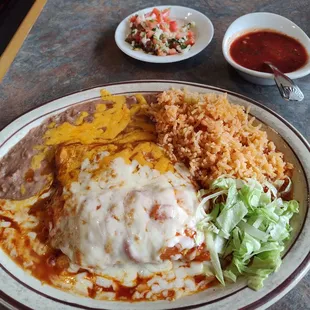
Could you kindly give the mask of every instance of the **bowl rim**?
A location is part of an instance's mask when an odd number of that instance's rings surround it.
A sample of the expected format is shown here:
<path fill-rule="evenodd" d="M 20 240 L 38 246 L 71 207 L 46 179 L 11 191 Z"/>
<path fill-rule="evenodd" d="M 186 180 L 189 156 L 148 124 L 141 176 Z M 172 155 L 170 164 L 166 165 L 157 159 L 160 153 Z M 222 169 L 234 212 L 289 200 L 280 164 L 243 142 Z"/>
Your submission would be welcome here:
<path fill-rule="evenodd" d="M 247 14 L 241 16 L 236 19 L 230 24 L 225 33 L 222 42 L 222 52 L 225 59 L 228 63 L 236 69 L 254 77 L 258 78 L 269 79 L 273 79 L 274 75 L 271 73 L 267 73 L 253 70 L 242 66 L 235 62 L 231 56 L 230 57 L 229 49 L 231 42 L 228 42 L 228 33 L 233 27 L 237 22 L 249 16 L 261 16 L 263 15 L 268 16 L 271 18 L 276 17 L 281 19 L 287 23 L 290 23 L 304 38 L 304 40 L 310 43 L 310 39 L 306 33 L 297 25 L 289 19 L 281 15 L 273 13 L 267 12 L 255 12 Z M 306 63 L 300 68 L 292 72 L 286 73 L 287 76 L 292 79 L 302 78 L 310 73 L 310 48 L 307 48 L 304 43 L 294 36 L 290 36 L 302 44 L 306 50 L 308 54 L 308 59 Z M 269 30 L 273 30 L 282 34 L 287 34 L 277 28 L 269 27 L 263 27 L 259 28 L 248 25 L 250 26 L 241 31 L 237 31 L 233 33 L 233 35 L 240 34 L 244 34 L 254 29 L 261 30 L 267 29 Z"/>

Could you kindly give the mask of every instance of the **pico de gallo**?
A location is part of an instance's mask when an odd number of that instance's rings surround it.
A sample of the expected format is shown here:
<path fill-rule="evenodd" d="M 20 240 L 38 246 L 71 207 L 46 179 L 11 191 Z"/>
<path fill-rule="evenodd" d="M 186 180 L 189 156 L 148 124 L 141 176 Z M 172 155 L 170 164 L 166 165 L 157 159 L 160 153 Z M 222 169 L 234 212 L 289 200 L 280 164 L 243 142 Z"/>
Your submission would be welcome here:
<path fill-rule="evenodd" d="M 195 22 L 190 22 L 180 27 L 177 21 L 170 18 L 170 8 L 161 11 L 155 7 L 152 11 L 146 14 L 139 14 L 133 15 L 130 19 L 130 33 L 125 40 L 131 45 L 133 49 L 141 49 L 147 53 L 159 56 L 174 55 L 188 52 L 195 43 L 195 35 L 192 29 L 195 27 Z"/>

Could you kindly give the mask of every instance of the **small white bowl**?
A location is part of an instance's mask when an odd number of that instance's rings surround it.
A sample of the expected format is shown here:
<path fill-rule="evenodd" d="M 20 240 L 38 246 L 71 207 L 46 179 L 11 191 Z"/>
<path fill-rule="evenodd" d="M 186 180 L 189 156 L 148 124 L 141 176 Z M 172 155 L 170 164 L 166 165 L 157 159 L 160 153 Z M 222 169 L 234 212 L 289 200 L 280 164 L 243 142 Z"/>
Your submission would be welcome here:
<path fill-rule="evenodd" d="M 242 16 L 237 19 L 230 25 L 225 34 L 222 43 L 222 48 L 223 54 L 227 62 L 236 69 L 243 78 L 255 84 L 266 85 L 274 85 L 275 83 L 273 78 L 273 74 L 255 71 L 244 67 L 236 63 L 232 58 L 230 54 L 230 45 L 236 38 L 248 32 L 263 29 L 273 30 L 287 35 L 296 39 L 304 46 L 308 53 L 309 56 L 310 52 L 310 39 L 301 28 L 288 19 L 277 14 L 261 12 L 262 13 L 252 13 Z M 303 77 L 310 73 L 310 61 L 309 57 L 307 62 L 304 66 L 297 70 L 286 74 L 290 79 L 295 79 Z"/>
<path fill-rule="evenodd" d="M 130 31 L 130 25 L 129 18 L 136 14 L 145 14 L 151 11 L 155 6 L 138 11 L 131 14 L 122 21 L 118 26 L 115 33 L 115 41 L 118 47 L 126 54 L 134 58 L 145 62 L 156 63 L 169 63 L 176 62 L 190 58 L 202 51 L 212 40 L 214 33 L 214 28 L 210 19 L 203 14 L 193 9 L 180 6 L 169 6 L 156 6 L 160 10 L 170 8 L 171 10 L 170 14 L 171 18 L 180 21 L 189 22 L 193 21 L 196 25 L 193 31 L 194 31 L 196 38 L 196 42 L 187 53 L 174 55 L 162 56 L 157 56 L 148 54 L 141 50 L 133 50 L 130 44 L 124 41 L 126 38 Z"/>

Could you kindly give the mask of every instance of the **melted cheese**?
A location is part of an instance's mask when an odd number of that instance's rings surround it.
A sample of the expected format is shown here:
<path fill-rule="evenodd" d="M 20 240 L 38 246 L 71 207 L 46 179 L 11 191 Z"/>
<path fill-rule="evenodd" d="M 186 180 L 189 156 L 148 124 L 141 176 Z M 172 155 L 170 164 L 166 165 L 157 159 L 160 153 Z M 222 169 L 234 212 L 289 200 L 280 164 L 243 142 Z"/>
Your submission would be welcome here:
<path fill-rule="evenodd" d="M 151 142 L 143 142 L 136 145 L 126 144 L 126 148 L 120 148 L 114 144 L 98 145 L 84 145 L 76 144 L 66 145 L 60 148 L 56 154 L 56 162 L 58 173 L 58 179 L 64 187 L 69 188 L 73 181 L 77 181 L 79 175 L 82 162 L 87 158 L 90 162 L 97 161 L 97 169 L 93 173 L 95 177 L 99 177 L 102 170 L 107 168 L 112 161 L 118 157 L 122 157 L 126 163 L 130 164 L 135 159 L 140 165 L 146 165 L 162 173 L 169 171 L 174 172 L 174 167 L 165 155 L 163 150 L 155 144 Z M 104 152 L 108 152 L 109 156 L 98 156 Z"/>
<path fill-rule="evenodd" d="M 77 142 L 84 144 L 98 143 L 102 140 L 113 139 L 126 128 L 130 120 L 130 113 L 125 103 L 125 97 L 123 96 L 115 98 L 116 103 L 111 109 L 107 109 L 105 104 L 98 104 L 94 115 L 94 119 L 91 123 L 85 122 L 78 126 L 66 122 L 54 128 L 49 129 L 44 136 L 46 145 L 55 145 L 68 142 L 72 143 Z"/>
<path fill-rule="evenodd" d="M 52 122 L 44 134 L 44 144 L 36 147 L 40 152 L 32 158 L 31 168 L 35 170 L 40 167 L 42 161 L 51 157 L 50 154 L 54 154 L 54 146 L 76 143 L 79 143 L 83 145 L 116 143 L 123 144 L 141 141 L 155 141 L 155 128 L 153 124 L 145 120 L 143 113 L 140 113 L 146 102 L 143 96 L 139 94 L 135 95 L 137 102 L 128 108 L 126 104 L 126 96 L 114 96 L 102 89 L 101 94 L 103 101 L 113 103 L 112 107 L 108 108 L 107 104 L 98 104 L 91 123 L 84 120 L 89 115 L 86 111 L 82 111 L 73 124 L 65 122 L 57 126 Z"/>
<path fill-rule="evenodd" d="M 101 161 L 105 162 L 106 168 L 98 170 L 102 172 L 94 179 L 93 174 L 99 167 L 98 162 L 91 163 L 88 158 L 83 162 L 77 181 L 72 183 L 68 192 L 63 214 L 58 219 L 54 228 L 51 233 L 53 246 L 60 249 L 76 264 L 83 267 L 98 270 L 106 270 L 109 266 L 131 264 L 161 263 L 160 255 L 163 248 L 178 245 L 181 249 L 194 247 L 194 241 L 183 233 L 186 228 L 194 228 L 196 223 L 194 218 L 195 210 L 198 204 L 195 190 L 190 181 L 176 171 L 163 173 L 146 165 L 139 164 L 137 160 L 126 160 L 119 156 L 115 158 L 105 151 L 101 156 Z M 183 236 L 176 238 L 176 234 Z"/>
<path fill-rule="evenodd" d="M 84 122 L 84 118 L 89 114 L 83 111 L 76 120 L 76 124 L 71 124 L 66 122 L 56 127 L 48 129 L 44 136 L 46 146 L 47 145 L 58 145 L 64 143 L 79 143 L 86 144 L 103 143 L 109 140 L 114 140 L 118 135 L 124 131 L 126 127 L 130 124 L 132 116 L 136 114 L 146 102 L 143 96 L 139 95 L 136 95 L 137 103 L 128 108 L 126 104 L 126 96 L 115 96 L 111 95 L 106 91 L 101 91 L 102 99 L 113 103 L 112 108 L 107 108 L 107 104 L 98 104 L 92 122 Z M 153 125 L 147 124 L 142 124 L 143 122 L 136 121 L 131 125 L 144 129 L 152 130 L 154 129 Z"/>

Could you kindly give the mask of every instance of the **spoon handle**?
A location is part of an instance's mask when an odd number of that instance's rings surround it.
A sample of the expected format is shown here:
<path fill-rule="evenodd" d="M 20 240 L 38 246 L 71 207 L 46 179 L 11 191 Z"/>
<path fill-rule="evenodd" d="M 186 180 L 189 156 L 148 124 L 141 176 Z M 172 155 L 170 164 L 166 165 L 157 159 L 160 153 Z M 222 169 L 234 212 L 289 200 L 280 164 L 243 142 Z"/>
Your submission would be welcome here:
<path fill-rule="evenodd" d="M 280 71 L 279 71 L 277 67 L 268 62 L 266 62 L 273 71 L 274 75 L 274 79 L 281 95 L 285 100 L 292 101 L 301 101 L 305 98 L 302 92 L 298 86 L 288 77 Z"/>

